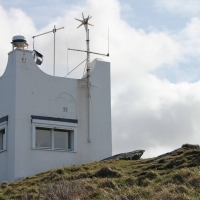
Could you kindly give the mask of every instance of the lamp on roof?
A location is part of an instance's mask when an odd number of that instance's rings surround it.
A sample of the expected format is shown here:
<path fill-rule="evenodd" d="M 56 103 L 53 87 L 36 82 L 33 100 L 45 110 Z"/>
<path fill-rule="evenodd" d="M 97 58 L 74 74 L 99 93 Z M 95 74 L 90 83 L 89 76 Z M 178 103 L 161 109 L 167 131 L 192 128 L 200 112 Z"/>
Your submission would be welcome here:
<path fill-rule="evenodd" d="M 11 44 L 12 44 L 13 48 L 14 51 L 15 48 L 20 49 L 24 49 L 26 47 L 28 50 L 28 45 L 27 41 L 25 37 L 21 35 L 15 35 L 17 36 L 13 36 Z"/>

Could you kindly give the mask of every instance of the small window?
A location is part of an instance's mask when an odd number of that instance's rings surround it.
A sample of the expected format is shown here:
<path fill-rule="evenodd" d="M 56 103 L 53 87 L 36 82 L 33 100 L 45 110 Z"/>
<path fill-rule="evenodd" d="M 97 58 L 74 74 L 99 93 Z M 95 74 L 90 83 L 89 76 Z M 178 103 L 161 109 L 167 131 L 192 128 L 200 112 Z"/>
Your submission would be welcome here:
<path fill-rule="evenodd" d="M 35 148 L 39 148 L 61 150 L 74 150 L 74 132 L 73 130 L 50 128 L 36 127 L 35 130 Z"/>
<path fill-rule="evenodd" d="M 5 128 L 4 128 L 0 130 L 0 151 L 6 150 L 6 146 L 5 142 L 6 138 L 5 133 Z"/>
<path fill-rule="evenodd" d="M 55 150 L 56 151 L 66 151 L 77 152 L 77 128 L 78 120 L 76 119 L 70 119 L 58 118 L 39 116 L 31 116 L 32 120 L 32 148 L 35 149 Z"/>
<path fill-rule="evenodd" d="M 73 131 L 67 130 L 55 129 L 54 132 L 54 148 L 57 149 L 65 149 L 70 150 L 74 148 L 72 148 L 73 140 Z"/>
<path fill-rule="evenodd" d="M 37 148 L 51 148 L 51 129 L 45 128 L 41 128 L 37 127 L 36 129 L 36 133 L 35 146 Z"/>
<path fill-rule="evenodd" d="M 6 146 L 7 140 L 6 142 L 7 136 L 7 132 L 8 120 L 8 116 L 3 116 L 5 117 L 1 117 L 0 120 L 0 153 L 5 151 L 6 150 Z"/>

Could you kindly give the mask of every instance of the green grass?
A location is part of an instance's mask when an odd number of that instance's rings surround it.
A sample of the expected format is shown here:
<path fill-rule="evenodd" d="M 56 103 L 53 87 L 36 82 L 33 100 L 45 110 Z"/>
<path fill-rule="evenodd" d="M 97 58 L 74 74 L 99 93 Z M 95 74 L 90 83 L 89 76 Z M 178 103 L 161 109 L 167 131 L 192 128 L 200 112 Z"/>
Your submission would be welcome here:
<path fill-rule="evenodd" d="M 123 200 L 142 199 L 160 199 L 165 200 L 176 199 L 180 200 L 195 199 L 200 199 L 200 148 L 189 148 L 185 149 L 181 149 L 170 156 L 163 158 L 155 158 L 135 160 L 120 160 L 106 161 L 61 168 L 42 173 L 32 177 L 28 177 L 21 181 L 9 184 L 7 182 L 3 182 L 0 187 L 0 200 L 15 199 L 29 200 L 34 199 L 61 199 L 65 200 L 69 199 L 100 199 L 104 200 L 109 199 Z"/>

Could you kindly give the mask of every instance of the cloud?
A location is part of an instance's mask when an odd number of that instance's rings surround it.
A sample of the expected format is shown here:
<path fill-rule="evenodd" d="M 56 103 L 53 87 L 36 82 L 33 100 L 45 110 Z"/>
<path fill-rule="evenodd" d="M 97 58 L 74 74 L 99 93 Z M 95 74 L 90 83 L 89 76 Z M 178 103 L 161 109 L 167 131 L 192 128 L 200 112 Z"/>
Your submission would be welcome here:
<path fill-rule="evenodd" d="M 0 32 L 1 43 L 0 52 L 1 57 L 0 76 L 4 71 L 6 66 L 7 60 L 7 53 L 12 50 L 12 47 L 10 43 L 12 40 L 12 36 L 16 35 L 20 35 L 18 34 L 23 33 L 27 38 L 30 37 L 32 32 L 35 32 L 34 24 L 30 17 L 23 12 L 22 10 L 16 9 L 11 9 L 8 11 L 4 10 L 4 9 L 1 5 L 0 7 L 0 16 L 1 20 L 0 21 L 0 25 L 2 28 Z"/>
<path fill-rule="evenodd" d="M 155 0 L 156 4 L 155 5 L 161 9 L 163 9 L 176 14 L 187 15 L 192 16 L 200 13 L 200 1 L 198 0 Z"/>
<path fill-rule="evenodd" d="M 114 100 L 112 108 L 113 112 L 113 133 L 118 135 L 113 138 L 115 146 L 115 152 L 118 153 L 121 151 L 130 151 L 131 149 L 143 149 L 147 150 L 144 156 L 146 157 L 162 153 L 167 149 L 173 149 L 179 147 L 184 143 L 190 142 L 191 143 L 196 143 L 199 134 L 200 126 L 197 119 L 200 117 L 200 108 L 199 104 L 200 100 L 200 95 L 196 93 L 200 86 L 200 82 L 191 84 L 189 83 L 184 83 L 174 84 L 165 80 L 161 80 L 152 75 L 145 75 L 142 79 L 138 80 L 139 79 L 134 80 L 131 85 L 124 84 L 124 88 L 120 91 L 115 91 L 114 96 Z M 159 152 L 155 149 L 163 147 L 162 152 Z M 149 151 L 151 148 L 151 154 Z"/>
<path fill-rule="evenodd" d="M 131 151 L 137 149 L 146 149 L 145 157 L 157 155 L 171 149 L 179 147 L 184 143 L 188 142 L 195 143 L 199 138 L 200 127 L 198 122 L 200 107 L 200 96 L 197 91 L 200 86 L 200 82 L 193 83 L 181 82 L 176 84 L 152 74 L 156 70 L 163 68 L 169 68 L 173 73 L 182 63 L 199 56 L 199 51 L 198 47 L 200 31 L 198 27 L 200 22 L 199 18 L 194 18 L 186 24 L 186 27 L 177 34 L 173 34 L 168 31 L 151 31 L 147 33 L 142 29 L 137 29 L 131 26 L 120 17 L 121 9 L 123 9 L 117 0 L 104 0 L 100 1 L 96 0 L 88 0 L 81 6 L 77 5 L 71 7 L 65 15 L 58 15 L 46 26 L 41 29 L 37 29 L 31 17 L 23 11 L 19 9 L 11 9 L 7 11 L 2 7 L 0 7 L 0 24 L 5 30 L 0 32 L 0 36 L 4 39 L 0 48 L 1 57 L 4 58 L 1 62 L 0 73 L 4 71 L 7 59 L 6 56 L 7 52 L 11 50 L 10 42 L 13 35 L 18 34 L 21 28 L 21 33 L 27 37 L 30 44 L 30 49 L 32 49 L 32 36 L 52 30 L 55 24 L 57 28 L 65 26 L 65 28 L 56 32 L 56 74 L 64 77 L 67 73 L 67 62 L 69 63 L 69 69 L 71 70 L 85 59 L 85 53 L 68 52 L 69 57 L 67 61 L 67 45 L 72 48 L 85 49 L 85 31 L 83 27 L 76 29 L 79 24 L 74 18 L 81 18 L 81 12 L 92 15 L 91 23 L 96 26 L 90 28 L 90 36 L 91 50 L 102 53 L 107 53 L 107 27 L 110 27 L 110 58 L 104 58 L 111 62 L 112 76 L 112 103 L 113 137 L 113 153 L 119 153 L 125 151 Z M 47 73 L 52 74 L 53 68 L 53 34 L 50 33 L 35 39 L 35 48 L 44 55 L 44 62 L 41 69 Z M 70 77 L 82 77 L 84 66 L 83 64 L 79 69 L 72 73 Z M 96 57 L 91 55 L 91 60 Z"/>
<path fill-rule="evenodd" d="M 184 53 L 194 57 L 199 57 L 200 55 L 200 19 L 196 17 L 195 17 L 191 19 L 190 22 L 187 23 L 185 28 L 182 30 L 178 36 L 179 37 L 179 41 L 182 42 L 182 43 L 185 48 L 183 49 Z"/>

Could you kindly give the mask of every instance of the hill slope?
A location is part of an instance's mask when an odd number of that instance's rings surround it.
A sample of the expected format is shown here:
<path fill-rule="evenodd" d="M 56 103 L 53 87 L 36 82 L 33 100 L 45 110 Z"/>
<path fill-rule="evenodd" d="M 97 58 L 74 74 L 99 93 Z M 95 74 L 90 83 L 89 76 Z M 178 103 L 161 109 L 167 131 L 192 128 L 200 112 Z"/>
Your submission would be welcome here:
<path fill-rule="evenodd" d="M 54 200 L 61 199 L 65 200 L 70 199 L 117 199 L 121 200 L 144 199 L 160 199 L 164 200 L 177 199 L 181 200 L 194 199 L 200 199 L 200 150 L 199 146 L 189 145 L 183 145 L 183 147 L 172 152 L 155 158 L 135 160 L 112 160 L 76 166 L 66 167 L 45 172 L 32 177 L 28 177 L 24 180 L 10 184 L 3 182 L 0 188 L 0 200 L 11 199 L 56 199 Z"/>

